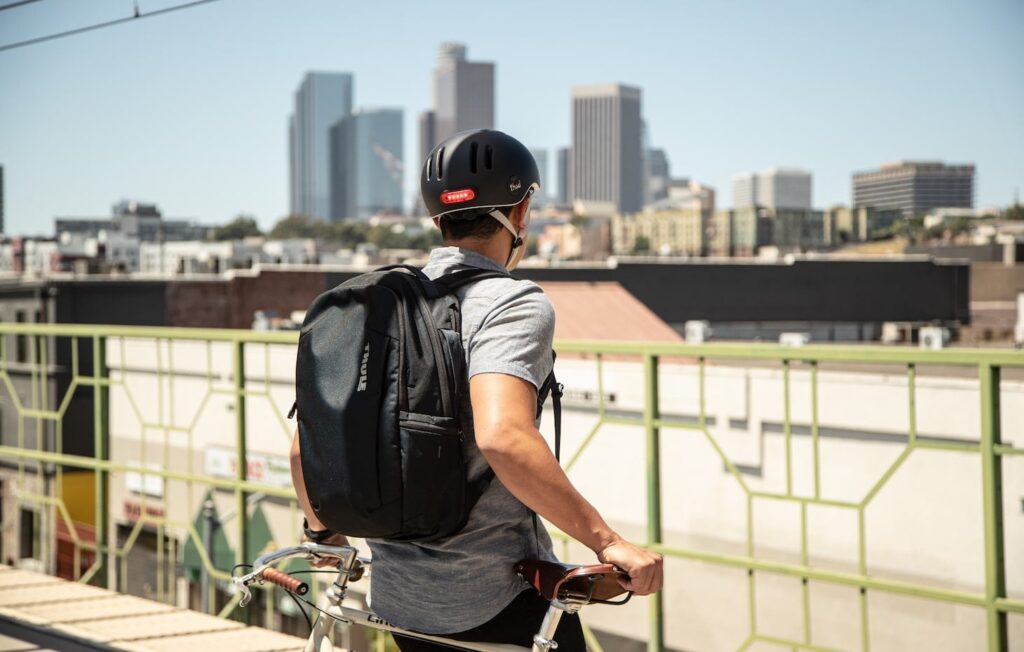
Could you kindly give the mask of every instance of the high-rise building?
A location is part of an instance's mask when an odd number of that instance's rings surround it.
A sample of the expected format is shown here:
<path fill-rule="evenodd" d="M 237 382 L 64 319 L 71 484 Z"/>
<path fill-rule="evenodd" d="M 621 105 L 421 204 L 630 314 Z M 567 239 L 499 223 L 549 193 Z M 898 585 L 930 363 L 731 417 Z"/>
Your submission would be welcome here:
<path fill-rule="evenodd" d="M 417 162 L 419 166 L 423 165 L 436 143 L 435 116 L 434 111 L 428 110 L 420 113 L 419 120 L 419 158 Z M 417 173 L 420 171 L 418 167 Z"/>
<path fill-rule="evenodd" d="M 901 210 L 905 216 L 924 214 L 938 208 L 973 208 L 975 166 L 971 164 L 947 165 L 939 161 L 900 161 L 881 165 L 881 169 L 853 173 L 853 207 L 891 208 Z"/>
<path fill-rule="evenodd" d="M 538 168 L 540 180 L 540 188 L 534 196 L 532 200 L 532 206 L 539 207 L 547 205 L 555 194 L 552 190 L 549 173 L 548 158 L 548 150 L 540 148 L 530 148 L 530 151 L 536 161 Z"/>
<path fill-rule="evenodd" d="M 402 162 L 403 144 L 403 114 L 401 109 L 393 108 L 376 109 L 359 109 L 338 121 L 330 130 L 331 185 L 332 189 L 331 219 L 366 218 L 379 214 L 401 214 L 404 166 Z"/>
<path fill-rule="evenodd" d="M 668 197 L 671 183 L 670 164 L 665 149 L 652 148 L 647 150 L 647 164 L 646 195 L 645 204 L 653 203 Z"/>
<path fill-rule="evenodd" d="M 743 172 L 732 175 L 732 200 L 733 208 L 741 208 L 756 206 L 756 174 L 751 172 Z"/>
<path fill-rule="evenodd" d="M 557 163 L 556 167 L 557 183 L 557 203 L 561 205 L 567 205 L 570 201 L 569 183 L 570 179 L 569 169 L 570 159 L 570 149 L 567 147 L 557 148 Z"/>
<path fill-rule="evenodd" d="M 733 208 L 763 207 L 773 210 L 812 210 L 812 178 L 809 172 L 797 169 L 772 167 L 759 172 L 745 172 L 734 175 L 732 179 L 733 187 Z"/>
<path fill-rule="evenodd" d="M 584 209 L 599 212 L 633 213 L 641 210 L 644 197 L 644 158 L 642 148 L 641 94 L 640 88 L 619 84 L 572 87 L 572 135 L 570 171 L 570 196 L 573 202 L 582 202 Z"/>
<path fill-rule="evenodd" d="M 471 62 L 466 59 L 467 52 L 464 43 L 441 43 L 437 64 L 433 77 L 434 107 L 434 137 L 431 147 L 457 133 L 468 130 L 495 127 L 495 89 L 494 84 L 495 64 L 488 62 Z"/>
<path fill-rule="evenodd" d="M 295 94 L 295 107 L 289 121 L 290 167 L 290 213 L 325 219 L 331 216 L 330 149 L 330 128 L 342 118 L 351 113 L 353 100 L 353 76 L 349 73 L 310 72 L 306 74 Z"/>

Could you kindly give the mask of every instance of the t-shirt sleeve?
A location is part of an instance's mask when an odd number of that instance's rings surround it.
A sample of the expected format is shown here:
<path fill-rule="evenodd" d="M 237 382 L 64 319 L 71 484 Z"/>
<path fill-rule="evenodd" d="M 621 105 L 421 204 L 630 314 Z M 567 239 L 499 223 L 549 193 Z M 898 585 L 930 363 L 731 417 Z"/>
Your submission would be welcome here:
<path fill-rule="evenodd" d="M 554 309 L 542 290 L 536 285 L 519 282 L 525 287 L 508 296 L 498 297 L 476 331 L 468 341 L 468 377 L 484 373 L 500 373 L 519 377 L 529 382 L 539 389 L 552 369 L 552 344 L 555 322 Z"/>

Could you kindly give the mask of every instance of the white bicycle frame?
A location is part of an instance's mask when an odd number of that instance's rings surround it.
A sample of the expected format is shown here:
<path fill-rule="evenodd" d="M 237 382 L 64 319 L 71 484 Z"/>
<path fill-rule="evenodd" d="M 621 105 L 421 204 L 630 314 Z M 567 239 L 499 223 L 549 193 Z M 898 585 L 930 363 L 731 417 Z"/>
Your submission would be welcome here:
<path fill-rule="evenodd" d="M 343 631 L 355 625 L 427 641 L 435 642 L 455 648 L 480 652 L 522 652 L 529 649 L 533 652 L 550 652 L 558 647 L 553 637 L 563 613 L 577 613 L 582 607 L 584 602 L 552 600 L 538 633 L 534 636 L 532 648 L 503 644 L 460 641 L 411 631 L 395 626 L 369 611 L 344 606 L 348 583 L 361 577 L 363 567 L 370 567 L 370 559 L 358 557 L 358 551 L 352 546 L 330 546 L 308 542 L 292 547 L 280 549 L 262 556 L 255 561 L 252 572 L 233 579 L 241 594 L 239 606 L 245 607 L 251 599 L 250 584 L 270 581 L 263 577 L 263 572 L 281 559 L 301 555 L 311 557 L 334 557 L 340 560 L 338 575 L 326 591 L 325 597 L 319 608 L 326 614 L 316 620 L 303 652 L 335 652 L 333 638 L 339 625 Z"/>

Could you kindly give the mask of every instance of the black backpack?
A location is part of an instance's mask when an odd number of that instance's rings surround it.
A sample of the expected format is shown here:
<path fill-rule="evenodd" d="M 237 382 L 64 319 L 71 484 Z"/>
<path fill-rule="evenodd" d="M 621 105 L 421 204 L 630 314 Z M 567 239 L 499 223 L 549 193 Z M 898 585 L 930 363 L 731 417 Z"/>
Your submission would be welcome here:
<path fill-rule="evenodd" d="M 473 484 L 467 481 L 459 400 L 469 390 L 461 334 L 461 311 L 454 289 L 471 282 L 508 275 L 480 269 L 463 270 L 432 281 L 414 266 L 389 266 L 351 279 L 319 296 L 310 306 L 301 329 L 296 364 L 296 402 L 291 411 L 297 412 L 304 480 L 311 507 L 327 528 L 350 536 L 425 541 L 454 534 L 464 527 L 471 510 L 494 476 L 491 468 Z M 556 455 L 560 446 L 560 388 L 551 373 L 538 394 L 538 416 L 548 393 L 555 395 Z"/>

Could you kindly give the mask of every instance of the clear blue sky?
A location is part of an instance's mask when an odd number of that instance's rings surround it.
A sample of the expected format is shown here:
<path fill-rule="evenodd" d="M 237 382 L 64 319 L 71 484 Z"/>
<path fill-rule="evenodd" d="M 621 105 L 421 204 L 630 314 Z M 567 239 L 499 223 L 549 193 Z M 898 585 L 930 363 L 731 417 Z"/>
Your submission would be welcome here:
<path fill-rule="evenodd" d="M 790 0 L 622 2 L 520 0 L 513 3 L 447 1 L 223 0 L 212 4 L 0 54 L 0 165 L 4 166 L 8 233 L 50 233 L 54 215 L 107 215 L 111 204 L 123 196 L 157 202 L 166 214 L 216 223 L 248 211 L 267 227 L 288 211 L 286 123 L 294 90 L 306 70 L 340 70 L 355 73 L 356 105 L 404 107 L 407 167 L 418 168 L 416 114 L 430 105 L 430 76 L 440 41 L 457 40 L 468 44 L 470 58 L 497 62 L 497 126 L 532 146 L 555 148 L 569 143 L 569 86 L 618 80 L 640 86 L 652 144 L 668 150 L 673 173 L 715 185 L 721 207 L 730 204 L 729 178 L 734 172 L 776 165 L 799 166 L 813 171 L 815 205 L 850 202 L 850 172 L 900 158 L 931 158 L 977 164 L 977 205 L 1009 204 L 1017 187 L 1024 193 L 1024 3 L 1020 0 Z M 127 15 L 131 0 L 44 0 L 0 13 L 0 44 Z M 185 0 L 138 0 L 143 12 Z"/>

